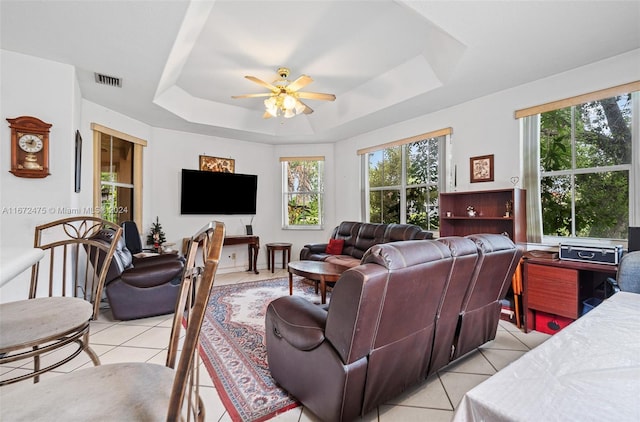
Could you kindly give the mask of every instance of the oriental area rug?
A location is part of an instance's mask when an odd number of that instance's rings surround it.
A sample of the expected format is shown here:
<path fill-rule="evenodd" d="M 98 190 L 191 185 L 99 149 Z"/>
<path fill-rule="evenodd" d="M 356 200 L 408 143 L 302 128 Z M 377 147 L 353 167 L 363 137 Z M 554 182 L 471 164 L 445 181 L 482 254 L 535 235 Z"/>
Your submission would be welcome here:
<path fill-rule="evenodd" d="M 271 376 L 268 366 L 265 342 L 265 317 L 268 304 L 276 298 L 289 295 L 289 287 L 288 278 L 275 279 L 213 287 L 202 328 L 200 354 L 225 407 L 233 421 L 250 422 L 263 421 L 300 405 L 288 393 L 277 385 Z M 320 297 L 315 292 L 315 287 L 300 277 L 294 276 L 293 295 L 306 297 L 314 303 L 320 303 Z"/>

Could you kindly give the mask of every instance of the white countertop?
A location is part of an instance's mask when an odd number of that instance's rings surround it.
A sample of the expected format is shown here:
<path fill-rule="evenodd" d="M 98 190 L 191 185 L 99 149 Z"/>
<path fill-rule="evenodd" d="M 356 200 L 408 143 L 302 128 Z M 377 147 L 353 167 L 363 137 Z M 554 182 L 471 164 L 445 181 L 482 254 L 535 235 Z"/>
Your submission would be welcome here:
<path fill-rule="evenodd" d="M 44 252 L 42 249 L 29 247 L 2 247 L 0 250 L 0 288 L 8 282 L 40 260 L 44 256 Z"/>

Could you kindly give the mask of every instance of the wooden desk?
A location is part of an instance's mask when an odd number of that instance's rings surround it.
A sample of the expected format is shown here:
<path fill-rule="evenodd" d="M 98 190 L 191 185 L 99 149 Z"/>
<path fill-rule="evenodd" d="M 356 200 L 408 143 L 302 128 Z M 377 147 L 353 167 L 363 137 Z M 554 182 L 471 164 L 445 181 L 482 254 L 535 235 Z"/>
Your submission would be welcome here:
<path fill-rule="evenodd" d="M 606 291 L 597 293 L 596 288 L 603 283 L 606 289 L 607 284 L 606 277 L 615 277 L 617 266 L 602 264 L 587 263 L 555 259 L 533 258 L 524 259 L 523 297 L 523 312 L 525 332 L 535 329 L 535 312 L 540 311 L 558 315 L 575 320 L 579 318 L 582 312 L 582 302 L 590 297 L 607 296 Z"/>
<path fill-rule="evenodd" d="M 255 274 L 259 274 L 257 267 L 257 261 L 258 253 L 260 246 L 259 240 L 259 236 L 249 235 L 231 235 L 225 237 L 223 245 L 229 245 L 248 244 L 248 252 L 249 266 L 248 271 L 253 270 Z"/>

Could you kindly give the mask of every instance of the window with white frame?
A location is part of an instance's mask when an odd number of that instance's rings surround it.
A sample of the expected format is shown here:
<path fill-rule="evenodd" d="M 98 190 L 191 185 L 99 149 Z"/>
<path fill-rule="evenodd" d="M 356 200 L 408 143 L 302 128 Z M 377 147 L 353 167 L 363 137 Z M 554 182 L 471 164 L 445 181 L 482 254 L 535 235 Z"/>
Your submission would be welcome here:
<path fill-rule="evenodd" d="M 609 96 L 597 95 L 580 97 L 559 102 L 562 107 L 546 110 L 526 118 L 530 130 L 525 130 L 525 150 L 537 155 L 538 172 L 529 172 L 534 176 L 528 183 L 536 195 L 527 199 L 532 204 L 533 216 L 539 220 L 533 224 L 541 233 L 532 233 L 533 241 L 555 242 L 568 237 L 622 240 L 627 238 L 628 228 L 637 218 L 639 158 L 638 92 L 622 92 Z"/>
<path fill-rule="evenodd" d="M 287 229 L 300 228 L 322 228 L 324 220 L 324 157 L 284 157 L 280 159 L 282 167 L 283 215 L 283 228 Z"/>
<path fill-rule="evenodd" d="M 358 152 L 363 156 L 364 174 L 363 180 L 365 200 L 366 221 L 376 223 L 405 223 L 418 225 L 427 230 L 439 230 L 439 194 L 442 189 L 444 180 L 444 168 L 445 146 L 451 132 L 450 128 L 439 131 L 429 133 Z"/>

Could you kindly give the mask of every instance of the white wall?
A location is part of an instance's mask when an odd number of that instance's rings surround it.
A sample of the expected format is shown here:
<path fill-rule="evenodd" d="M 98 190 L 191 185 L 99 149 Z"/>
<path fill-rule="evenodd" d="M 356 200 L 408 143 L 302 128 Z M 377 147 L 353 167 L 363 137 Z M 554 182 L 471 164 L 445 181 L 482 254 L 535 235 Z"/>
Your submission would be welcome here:
<path fill-rule="evenodd" d="M 254 233 L 260 236 L 261 242 L 292 241 L 294 260 L 304 243 L 326 241 L 333 227 L 343 220 L 359 220 L 361 216 L 360 191 L 360 160 L 356 150 L 447 127 L 453 127 L 452 164 L 457 166 L 458 191 L 511 187 L 509 179 L 521 172 L 518 122 L 512 117 L 515 110 L 637 80 L 640 73 L 640 50 L 478 99 L 385 128 L 331 144 L 272 146 L 155 128 L 81 98 L 74 69 L 67 65 L 0 50 L 1 120 L 24 115 L 32 115 L 53 124 L 51 132 L 51 176 L 44 179 L 17 178 L 9 173 L 10 161 L 9 129 L 6 123 L 1 130 L 0 157 L 0 246 L 32 246 L 34 225 L 65 216 L 55 210 L 66 207 L 90 207 L 92 203 L 92 135 L 89 124 L 96 123 L 149 141 L 144 153 L 143 222 L 142 231 L 147 232 L 157 215 L 169 241 L 178 243 L 211 219 L 205 216 L 183 216 L 179 215 L 180 168 L 198 168 L 199 154 L 235 158 L 236 173 L 258 174 L 258 213 L 253 221 Z M 325 230 L 282 231 L 281 226 L 281 181 L 279 156 L 324 155 L 326 177 Z M 469 156 L 495 154 L 495 182 L 469 184 Z M 241 269 L 247 263 L 246 248 L 242 246 L 225 247 L 221 268 L 222 272 Z M 79 128 L 83 138 L 82 191 L 74 194 L 74 132 Z M 26 297 L 28 274 L 24 273 L 0 290 L 0 302 Z M 228 234 L 242 234 L 248 217 L 212 216 L 226 223 Z M 19 214 L 10 212 L 26 205 L 54 211 L 44 214 Z M 261 248 L 258 268 L 266 267 L 265 251 Z M 236 251 L 236 262 L 228 257 Z"/>
<path fill-rule="evenodd" d="M 453 127 L 451 158 L 450 165 L 457 166 L 457 191 L 511 188 L 510 178 L 516 176 L 520 178 L 519 186 L 522 187 L 521 149 L 518 122 L 514 117 L 514 111 L 525 108 L 635 81 L 640 79 L 640 49 L 631 52 L 547 78 L 487 96 L 398 124 L 364 134 L 336 144 L 336 211 L 337 221 L 360 218 L 361 212 L 360 202 L 355 200 L 342 200 L 342 198 L 354 198 L 360 187 L 360 159 L 355 152 L 359 149 L 373 146 L 448 127 Z M 495 163 L 494 182 L 469 183 L 469 157 L 494 153 Z M 452 186 L 448 179 L 446 186 Z"/>
<path fill-rule="evenodd" d="M 325 155 L 326 188 L 328 192 L 333 192 L 333 145 L 297 145 L 282 147 L 226 139 L 155 128 L 145 154 L 145 161 L 150 172 L 149 178 L 145 171 L 145 198 L 148 191 L 153 192 L 145 205 L 145 220 L 143 230 L 147 232 L 157 215 L 169 242 L 180 244 L 182 238 L 189 236 L 213 218 L 225 223 L 228 235 L 245 234 L 245 225 L 252 223 L 254 234 L 258 235 L 262 245 L 258 259 L 258 268 L 266 268 L 266 255 L 264 243 L 286 241 L 292 243 L 292 256 L 297 256 L 301 247 L 308 242 L 309 231 L 282 230 L 281 219 L 281 171 L 279 156 L 296 156 Z M 235 173 L 258 174 L 257 215 L 252 219 L 248 216 L 214 216 L 180 215 L 179 206 L 181 169 L 198 169 L 200 155 L 230 158 L 235 159 Z M 243 270 L 248 262 L 247 247 L 242 245 L 224 247 L 220 268 L 221 272 Z M 330 194 L 325 207 L 330 224 L 329 231 L 334 227 L 334 202 Z M 216 195 L 215 187 L 202 186 L 203 194 Z M 322 232 L 322 239 L 328 238 L 328 234 Z M 235 261 L 230 257 L 235 251 L 236 257 Z M 278 253 L 276 263 L 282 261 Z M 233 200 L 233 198 L 220 198 L 220 200 Z"/>
<path fill-rule="evenodd" d="M 73 67 L 16 53 L 0 50 L 0 88 L 1 92 L 0 109 L 1 119 L 0 146 L 0 248 L 33 246 L 34 226 L 66 216 L 62 210 L 75 206 L 77 201 L 73 188 L 75 137 L 79 106 L 78 85 Z M 40 179 L 19 178 L 10 173 L 10 128 L 6 119 L 25 115 L 33 116 L 53 125 L 50 130 L 50 176 Z M 0 301 L 27 298 L 29 275 L 26 271 L 0 290 Z"/>
<path fill-rule="evenodd" d="M 157 215 L 169 241 L 181 246 L 182 238 L 189 237 L 208 222 L 215 219 L 225 223 L 227 235 L 245 234 L 245 226 L 251 223 L 251 216 L 195 215 L 180 215 L 181 169 L 199 169 L 199 155 L 231 158 L 235 160 L 235 173 L 258 175 L 257 214 L 253 220 L 254 233 L 260 237 L 261 243 L 268 242 L 275 227 L 271 222 L 278 221 L 278 213 L 273 202 L 272 189 L 279 179 L 279 174 L 273 171 L 273 146 L 251 143 L 163 129 L 154 129 L 152 138 L 146 152 L 151 173 L 150 178 L 145 178 L 145 192 L 151 192 L 151 197 L 145 204 L 145 213 L 151 217 L 145 220 L 143 230 L 147 233 Z M 248 263 L 247 246 L 225 246 L 220 265 L 220 271 L 240 270 Z M 201 186 L 203 195 L 218 195 L 214 186 Z M 220 197 L 220 201 L 231 201 L 234 199 Z M 259 258 L 266 264 L 264 256 L 260 253 Z M 229 255 L 236 253 L 235 262 Z"/>

